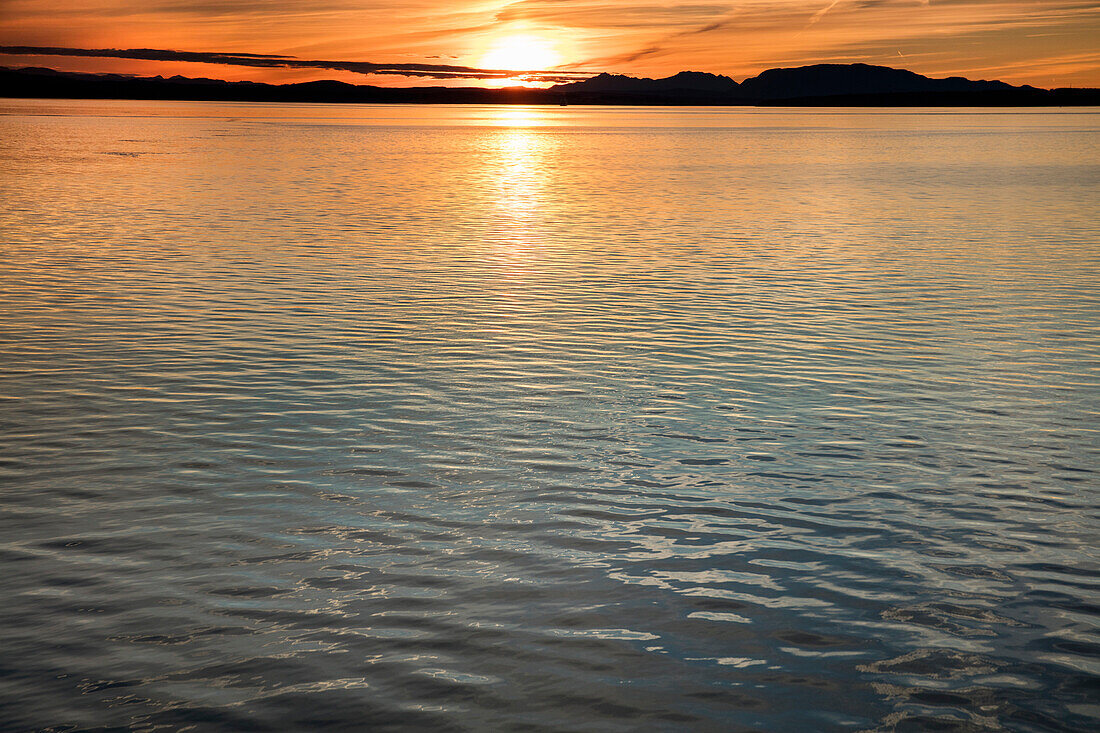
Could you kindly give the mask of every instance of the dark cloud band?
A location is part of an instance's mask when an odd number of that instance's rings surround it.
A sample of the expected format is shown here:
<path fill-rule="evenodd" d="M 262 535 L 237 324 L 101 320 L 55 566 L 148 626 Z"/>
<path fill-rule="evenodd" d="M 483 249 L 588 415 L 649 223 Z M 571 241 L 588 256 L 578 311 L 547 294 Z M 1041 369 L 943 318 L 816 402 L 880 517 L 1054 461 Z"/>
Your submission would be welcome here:
<path fill-rule="evenodd" d="M 439 79 L 479 79 L 486 80 L 519 78 L 527 81 L 560 83 L 580 80 L 592 76 L 593 72 L 568 71 L 483 69 L 474 67 L 439 64 L 354 62 L 300 59 L 288 56 L 239 53 L 194 52 L 157 49 L 87 49 L 56 47 L 19 46 L 0 46 L 0 54 L 13 55 L 38 55 L 109 58 L 200 63 L 263 68 L 297 68 L 337 70 L 367 75 L 393 75 Z"/>

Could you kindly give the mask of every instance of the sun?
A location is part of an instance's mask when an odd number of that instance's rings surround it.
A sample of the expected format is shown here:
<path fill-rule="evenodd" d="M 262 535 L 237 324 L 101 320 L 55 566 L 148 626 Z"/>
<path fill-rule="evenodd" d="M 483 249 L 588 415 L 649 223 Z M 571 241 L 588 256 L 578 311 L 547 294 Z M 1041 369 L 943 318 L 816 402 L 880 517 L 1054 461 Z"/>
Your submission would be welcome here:
<path fill-rule="evenodd" d="M 546 40 L 537 36 L 524 34 L 506 36 L 496 40 L 486 53 L 480 59 L 479 64 L 482 68 L 521 71 L 533 71 L 549 69 L 560 62 L 560 56 L 553 46 Z"/>

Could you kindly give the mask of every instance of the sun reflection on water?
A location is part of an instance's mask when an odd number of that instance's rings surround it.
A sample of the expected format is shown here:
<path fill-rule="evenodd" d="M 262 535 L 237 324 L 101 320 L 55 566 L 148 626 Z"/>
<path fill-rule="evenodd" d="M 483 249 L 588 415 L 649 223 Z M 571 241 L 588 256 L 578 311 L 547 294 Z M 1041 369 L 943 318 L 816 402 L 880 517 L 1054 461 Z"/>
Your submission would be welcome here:
<path fill-rule="evenodd" d="M 515 223 L 530 223 L 540 208 L 546 181 L 546 158 L 548 151 L 548 141 L 545 133 L 518 126 L 497 131 L 492 140 L 496 153 L 496 183 L 500 213 L 505 220 Z"/>
<path fill-rule="evenodd" d="M 546 110 L 536 107 L 501 106 L 493 109 L 490 114 L 490 122 L 497 125 L 508 127 L 535 127 L 549 124 L 549 119 Z"/>
<path fill-rule="evenodd" d="M 538 125 L 539 110 L 522 108 L 501 111 L 500 117 L 515 124 L 494 131 L 491 138 L 491 146 L 494 153 L 492 167 L 496 194 L 494 198 L 495 219 L 494 247 L 501 275 L 514 285 L 517 279 L 522 280 L 543 257 L 547 239 L 544 233 L 548 181 L 552 139 L 546 131 L 530 129 Z"/>

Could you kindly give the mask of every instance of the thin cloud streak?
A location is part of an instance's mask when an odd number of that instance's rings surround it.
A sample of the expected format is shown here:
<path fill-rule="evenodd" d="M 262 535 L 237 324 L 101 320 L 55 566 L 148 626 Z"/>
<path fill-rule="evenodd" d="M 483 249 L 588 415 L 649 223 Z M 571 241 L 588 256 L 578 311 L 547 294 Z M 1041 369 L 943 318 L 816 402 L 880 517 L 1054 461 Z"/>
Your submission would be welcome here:
<path fill-rule="evenodd" d="M 832 0 L 832 2 L 828 5 L 814 14 L 805 28 L 811 27 L 821 20 L 824 16 L 838 4 L 842 0 Z"/>
<path fill-rule="evenodd" d="M 640 50 L 624 54 L 596 59 L 592 59 L 573 65 L 562 65 L 566 68 L 596 64 L 612 64 L 631 63 L 647 57 L 664 53 L 673 42 L 685 38 L 705 34 L 724 29 L 730 26 L 737 20 L 738 12 L 734 10 L 734 13 L 700 27 L 689 29 L 668 35 Z"/>
<path fill-rule="evenodd" d="M 0 54 L 24 56 L 35 55 L 108 58 L 197 63 L 265 68 L 330 69 L 366 75 L 391 75 L 440 79 L 474 79 L 493 80 L 517 78 L 532 82 L 568 82 L 590 77 L 594 72 L 573 71 L 484 69 L 475 67 L 440 64 L 408 63 L 382 63 L 299 59 L 291 56 L 238 53 L 195 52 L 157 49 L 92 49 L 28 46 L 0 46 Z"/>

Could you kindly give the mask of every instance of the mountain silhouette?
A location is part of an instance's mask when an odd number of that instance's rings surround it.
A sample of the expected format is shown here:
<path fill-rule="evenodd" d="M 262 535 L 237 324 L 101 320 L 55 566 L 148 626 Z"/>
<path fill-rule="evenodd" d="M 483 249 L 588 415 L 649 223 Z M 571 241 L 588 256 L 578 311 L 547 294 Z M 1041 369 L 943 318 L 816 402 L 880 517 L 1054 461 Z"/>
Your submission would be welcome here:
<path fill-rule="evenodd" d="M 860 94 L 876 94 L 1002 91 L 1017 88 L 1000 81 L 973 81 L 960 77 L 933 79 L 908 70 L 857 63 L 848 65 L 832 64 L 820 64 L 794 68 L 770 69 L 741 83 L 740 90 L 743 95 L 756 99 L 777 99 Z"/>
<path fill-rule="evenodd" d="M 329 80 L 281 85 L 176 76 L 169 78 L 54 71 L 46 68 L 0 69 L 0 97 L 142 99 L 283 102 L 532 104 L 693 105 L 895 106 L 1003 106 L 1100 105 L 1100 89 L 1040 89 L 1028 86 L 1014 86 L 998 81 L 974 81 L 959 77 L 933 79 L 907 70 L 861 64 L 820 64 L 795 68 L 771 69 L 740 83 L 726 76 L 687 71 L 659 80 L 601 73 L 583 81 L 557 85 L 551 88 L 421 87 L 380 87 Z"/>
<path fill-rule="evenodd" d="M 653 92 L 674 92 L 679 91 L 736 94 L 741 86 L 730 77 L 701 72 L 683 71 L 673 76 L 659 79 L 638 78 L 615 74 L 603 73 L 579 82 L 555 85 L 552 89 L 562 92 L 580 91 L 642 93 Z"/>
<path fill-rule="evenodd" d="M 663 79 L 649 79 L 607 74 L 601 74 L 586 80 L 552 87 L 560 93 L 575 94 L 593 93 L 656 94 L 701 92 L 726 95 L 750 102 L 855 95 L 914 94 L 1007 91 L 1033 87 L 1016 87 L 1000 81 L 973 81 L 960 77 L 933 79 L 908 70 L 858 63 L 854 64 L 819 64 L 794 68 L 770 69 L 739 84 L 729 77 L 697 72 L 684 72 Z"/>

